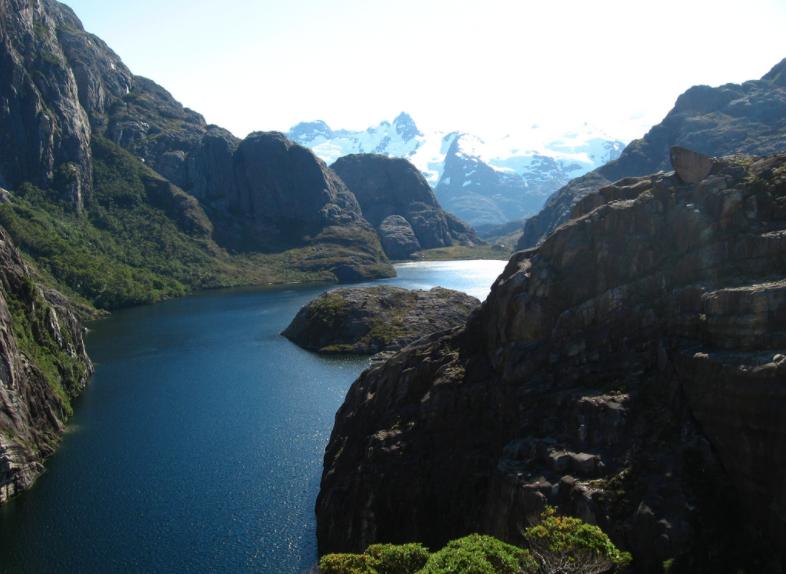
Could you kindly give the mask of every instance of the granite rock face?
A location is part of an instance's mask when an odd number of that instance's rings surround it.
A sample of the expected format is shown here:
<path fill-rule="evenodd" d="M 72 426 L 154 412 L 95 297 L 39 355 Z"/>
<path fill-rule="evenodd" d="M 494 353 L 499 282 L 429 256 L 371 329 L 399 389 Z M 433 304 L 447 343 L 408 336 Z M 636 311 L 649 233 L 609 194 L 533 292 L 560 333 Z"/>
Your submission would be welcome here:
<path fill-rule="evenodd" d="M 85 31 L 72 9 L 54 0 L 1 0 L 0 5 L 0 104 L 0 180 L 0 186 L 14 190 L 27 181 L 71 200 L 78 212 L 90 202 L 93 170 L 91 138 L 103 137 L 127 150 L 179 189 L 169 194 L 182 203 L 181 189 L 192 196 L 196 209 L 210 221 L 202 227 L 219 246 L 234 252 L 275 252 L 306 247 L 329 248 L 332 258 L 315 257 L 304 264 L 319 271 L 320 261 L 338 278 L 388 277 L 394 274 L 371 227 L 363 220 L 358 204 L 343 184 L 312 152 L 287 140 L 282 134 L 254 133 L 243 142 L 224 129 L 207 124 L 201 115 L 181 105 L 171 94 L 151 80 L 133 74 L 101 39 Z"/>
<path fill-rule="evenodd" d="M 49 11 L 46 3 L 32 3 L 27 0 L 1 0 L 0 5 L 0 100 L 3 104 L 0 108 L 0 186 L 13 189 L 26 181 L 47 188 L 54 182 L 64 196 L 79 209 L 89 197 L 92 186 L 92 166 L 90 156 L 90 126 L 87 115 L 78 100 L 78 86 L 58 37 L 61 20 Z"/>
<path fill-rule="evenodd" d="M 414 233 L 410 224 L 401 215 L 391 215 L 382 221 L 377 231 L 382 246 L 389 258 L 394 259 L 405 259 L 410 257 L 414 253 L 422 249 Z"/>
<path fill-rule="evenodd" d="M 511 542 L 521 542 L 519 527 L 546 504 L 600 526 L 620 548 L 632 551 L 638 572 L 656 571 L 667 558 L 689 570 L 699 564 L 728 565 L 745 553 L 746 567 L 763 569 L 774 553 L 786 558 L 786 499 L 782 488 L 786 447 L 786 285 L 782 277 L 786 255 L 786 153 L 767 157 L 737 156 L 714 160 L 709 176 L 696 185 L 682 184 L 672 173 L 620 181 L 614 194 L 589 196 L 577 217 L 548 236 L 539 247 L 515 254 L 483 304 L 462 328 L 429 336 L 361 375 L 347 394 L 328 445 L 317 510 L 320 552 L 359 551 L 374 542 L 420 541 L 432 547 L 477 530 Z M 771 542 L 769 549 L 748 536 L 759 528 Z"/>
<path fill-rule="evenodd" d="M 786 150 L 786 87 L 783 80 L 786 60 L 783 60 L 760 80 L 751 80 L 740 85 L 728 84 L 718 87 L 694 86 L 679 97 L 674 107 L 660 124 L 656 125 L 642 138 L 631 142 L 623 151 L 619 158 L 572 182 L 558 191 L 532 223 L 527 222 L 524 233 L 517 247 L 520 250 L 533 247 L 570 217 L 569 211 L 563 208 L 564 204 L 575 201 L 608 183 L 628 177 L 636 177 L 671 170 L 670 151 L 673 146 L 680 146 L 711 157 L 718 157 L 736 154 L 765 155 Z M 589 178 L 599 176 L 607 180 L 594 182 Z"/>
<path fill-rule="evenodd" d="M 480 301 L 462 292 L 436 287 L 428 291 L 407 289 L 389 286 L 337 289 L 324 293 L 303 307 L 282 334 L 303 348 L 323 353 L 381 354 L 378 358 L 390 355 L 427 335 L 453 328 L 465 323 L 471 311 L 480 306 Z"/>
<path fill-rule="evenodd" d="M 56 291 L 37 286 L 32 281 L 25 265 L 4 229 L 0 229 L 0 352 L 3 366 L 0 370 L 0 503 L 31 486 L 36 478 L 44 471 L 42 460 L 53 453 L 60 440 L 68 413 L 68 407 L 53 388 L 53 383 L 36 364 L 34 358 L 22 348 L 12 321 L 24 316 L 29 329 L 28 336 L 53 359 L 62 392 L 71 397 L 81 393 L 94 369 L 86 354 L 82 337 L 83 328 L 79 319 L 74 315 L 66 298 Z"/>
<path fill-rule="evenodd" d="M 429 249 L 457 244 L 470 246 L 483 244 L 470 227 L 442 209 L 428 183 L 415 166 L 405 159 L 373 154 L 351 154 L 338 159 L 331 167 L 346 184 L 358 200 L 364 217 L 377 229 L 392 215 L 403 217 L 410 226 L 421 248 Z"/>

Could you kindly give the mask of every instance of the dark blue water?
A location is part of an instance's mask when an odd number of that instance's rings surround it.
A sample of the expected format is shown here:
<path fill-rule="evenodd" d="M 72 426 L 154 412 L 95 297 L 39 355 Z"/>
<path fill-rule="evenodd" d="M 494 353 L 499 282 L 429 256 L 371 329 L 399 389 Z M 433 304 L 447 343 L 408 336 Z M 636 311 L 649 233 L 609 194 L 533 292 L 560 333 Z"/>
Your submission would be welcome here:
<path fill-rule="evenodd" d="M 118 311 L 111 318 L 90 324 L 87 347 L 97 371 L 85 393 L 73 403 L 75 412 L 59 451 L 46 462 L 47 471 L 30 490 L 0 508 L 0 573 L 297 573 L 308 571 L 316 561 L 314 502 L 318 491 L 323 455 L 336 412 L 350 384 L 368 364 L 367 357 L 325 358 L 306 352 L 279 335 L 301 306 L 332 285 L 290 288 L 250 288 L 208 292 L 156 305 Z M 429 288 L 436 285 L 462 290 L 483 299 L 504 265 L 501 261 L 398 264 L 399 277 L 384 282 L 410 288 Z"/>

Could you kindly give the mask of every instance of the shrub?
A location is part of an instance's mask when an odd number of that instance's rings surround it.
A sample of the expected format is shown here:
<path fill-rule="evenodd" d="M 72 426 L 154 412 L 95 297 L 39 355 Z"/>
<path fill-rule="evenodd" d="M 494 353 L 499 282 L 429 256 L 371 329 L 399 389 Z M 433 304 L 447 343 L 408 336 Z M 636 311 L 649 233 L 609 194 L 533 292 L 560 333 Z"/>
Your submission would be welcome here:
<path fill-rule="evenodd" d="M 319 570 L 320 574 L 376 574 L 375 570 L 371 567 L 372 558 L 367 555 L 347 554 L 329 554 L 321 558 L 319 565 Z"/>
<path fill-rule="evenodd" d="M 431 556 L 425 566 L 420 572 L 424 574 L 506 574 L 535 573 L 537 567 L 529 552 L 502 542 L 492 537 L 475 534 L 450 542 L 446 547 Z"/>
<path fill-rule="evenodd" d="M 548 507 L 541 516 L 539 524 L 525 530 L 524 535 L 528 542 L 533 555 L 540 565 L 539 574 L 597 574 L 608 571 L 615 567 L 627 565 L 631 559 L 629 553 L 620 553 L 603 531 L 598 527 L 585 523 L 577 518 L 557 516 L 553 508 Z"/>
<path fill-rule="evenodd" d="M 380 544 L 369 546 L 365 553 L 373 559 L 373 566 L 378 574 L 411 574 L 417 572 L 425 565 L 429 558 L 429 551 L 419 543 L 411 543 L 402 545 Z"/>

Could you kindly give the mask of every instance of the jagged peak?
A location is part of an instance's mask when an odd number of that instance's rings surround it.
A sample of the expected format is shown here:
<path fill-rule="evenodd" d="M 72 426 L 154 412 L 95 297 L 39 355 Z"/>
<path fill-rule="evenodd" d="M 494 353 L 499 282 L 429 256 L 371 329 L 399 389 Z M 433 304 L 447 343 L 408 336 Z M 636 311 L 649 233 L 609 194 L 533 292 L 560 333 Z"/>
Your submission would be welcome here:
<path fill-rule="evenodd" d="M 416 124 L 411 116 L 405 112 L 402 111 L 393 121 L 393 123 L 396 127 L 396 133 L 402 136 L 402 139 L 409 140 L 417 136 L 421 136 L 425 135 L 418 129 Z"/>

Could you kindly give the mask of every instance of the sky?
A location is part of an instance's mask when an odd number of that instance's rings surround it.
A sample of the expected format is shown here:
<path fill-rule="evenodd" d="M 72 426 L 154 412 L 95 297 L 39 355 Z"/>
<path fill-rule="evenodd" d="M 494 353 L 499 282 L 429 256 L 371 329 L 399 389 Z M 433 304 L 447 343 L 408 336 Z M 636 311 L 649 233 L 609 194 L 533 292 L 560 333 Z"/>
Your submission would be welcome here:
<path fill-rule="evenodd" d="M 395 0 L 133 0 L 65 0 L 90 32 L 102 38 L 135 74 L 148 77 L 167 89 L 179 101 L 242 138 L 252 131 L 286 130 L 301 121 L 324 120 L 331 128 L 362 130 L 407 111 L 422 131 L 463 131 L 491 140 L 538 125 L 571 127 L 586 122 L 625 142 L 640 137 L 672 108 L 678 96 L 694 84 L 720 85 L 758 79 L 786 56 L 786 1 L 782 0 L 618 0 Z"/>

